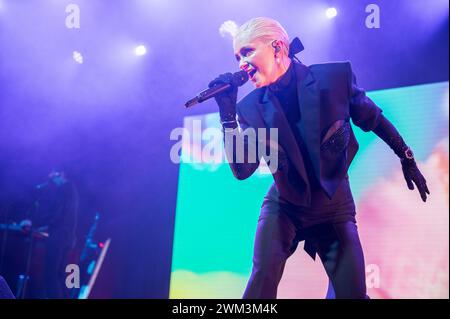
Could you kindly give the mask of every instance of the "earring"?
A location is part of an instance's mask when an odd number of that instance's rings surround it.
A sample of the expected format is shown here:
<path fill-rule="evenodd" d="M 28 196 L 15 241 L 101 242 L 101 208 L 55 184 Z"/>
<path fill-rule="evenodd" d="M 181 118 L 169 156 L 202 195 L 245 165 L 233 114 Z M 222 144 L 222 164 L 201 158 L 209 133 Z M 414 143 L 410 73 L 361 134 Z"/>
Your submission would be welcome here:
<path fill-rule="evenodd" d="M 275 56 L 274 54 L 277 63 L 280 64 L 279 51 L 280 53 L 281 49 L 280 46 L 276 45 L 275 42 L 272 42 L 272 45 L 274 49 L 275 53 Z"/>

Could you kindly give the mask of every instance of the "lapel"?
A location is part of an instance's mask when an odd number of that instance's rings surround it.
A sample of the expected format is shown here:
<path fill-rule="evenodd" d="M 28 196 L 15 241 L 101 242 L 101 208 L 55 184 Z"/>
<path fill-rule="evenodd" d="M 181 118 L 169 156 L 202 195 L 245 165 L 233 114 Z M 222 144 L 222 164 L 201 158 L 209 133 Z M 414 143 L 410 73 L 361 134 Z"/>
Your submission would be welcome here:
<path fill-rule="evenodd" d="M 320 181 L 320 117 L 320 90 L 318 81 L 315 80 L 309 68 L 301 64 L 296 63 L 295 67 L 297 82 L 297 94 L 299 103 L 301 118 L 296 124 L 296 125 L 305 144 L 314 168 L 315 174 L 319 181 Z"/>
<path fill-rule="evenodd" d="M 314 170 L 315 174 L 320 182 L 320 94 L 319 83 L 314 78 L 308 67 L 293 61 L 296 73 L 297 93 L 301 117 L 296 125 L 308 151 Z M 304 161 L 300 149 L 290 128 L 284 113 L 277 99 L 268 87 L 265 86 L 261 101 L 257 103 L 259 109 L 263 117 L 266 127 L 271 128 L 278 128 L 279 143 L 284 149 L 305 182 L 309 187 L 309 182 L 305 168 Z"/>
<path fill-rule="evenodd" d="M 278 128 L 278 142 L 285 151 L 288 156 L 309 189 L 309 181 L 306 172 L 302 155 L 284 113 L 278 100 L 267 86 L 265 87 L 261 99 L 257 104 L 259 110 L 262 115 L 264 121 L 267 128 Z"/>

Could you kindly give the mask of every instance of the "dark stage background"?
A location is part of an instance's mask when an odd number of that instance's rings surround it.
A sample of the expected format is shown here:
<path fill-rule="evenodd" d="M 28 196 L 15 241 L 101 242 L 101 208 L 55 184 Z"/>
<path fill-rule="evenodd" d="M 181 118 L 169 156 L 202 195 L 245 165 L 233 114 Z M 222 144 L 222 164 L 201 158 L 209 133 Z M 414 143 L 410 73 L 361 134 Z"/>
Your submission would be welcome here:
<path fill-rule="evenodd" d="M 83 244 L 85 235 L 95 213 L 100 211 L 101 217 L 97 237 L 102 240 L 112 238 L 111 247 L 91 297 L 100 298 L 168 298 L 179 166 L 170 161 L 169 152 L 174 143 L 168 137 L 174 128 L 183 126 L 183 116 L 216 112 L 216 105 L 210 101 L 188 111 L 183 108 L 184 102 L 206 86 L 210 79 L 223 72 L 237 70 L 230 39 L 219 34 L 219 27 L 226 19 L 242 23 L 255 16 L 270 16 L 280 21 L 286 28 L 291 37 L 300 36 L 306 48 L 298 57 L 306 64 L 337 60 L 351 60 L 360 85 L 367 90 L 404 86 L 448 80 L 448 2 L 443 0 L 325 1 L 275 1 L 137 0 L 118 1 L 92 0 L 59 1 L 53 0 L 0 0 L 0 219 L 20 217 L 29 203 L 33 185 L 43 181 L 52 167 L 61 165 L 69 172 L 80 193 L 78 236 L 78 250 Z M 66 7 L 70 2 L 80 6 L 80 29 L 70 29 L 65 26 Z M 365 26 L 366 6 L 372 2 L 380 7 L 380 29 L 370 29 Z M 332 5 L 338 9 L 338 16 L 331 21 L 314 16 Z M 137 57 L 133 51 L 137 44 L 146 44 L 148 54 Z M 83 64 L 77 64 L 71 57 L 75 49 L 83 54 Z M 240 96 L 251 91 L 248 83 L 240 92 Z"/>

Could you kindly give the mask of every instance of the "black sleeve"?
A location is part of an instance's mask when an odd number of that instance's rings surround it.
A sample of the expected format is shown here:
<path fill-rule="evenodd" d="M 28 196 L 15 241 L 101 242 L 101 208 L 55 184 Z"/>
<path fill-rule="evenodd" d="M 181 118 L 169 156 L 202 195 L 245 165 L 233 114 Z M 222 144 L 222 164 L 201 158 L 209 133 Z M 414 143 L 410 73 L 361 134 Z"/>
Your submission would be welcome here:
<path fill-rule="evenodd" d="M 366 132 L 373 130 L 378 125 L 382 111 L 366 94 L 365 90 L 361 88 L 357 85 L 356 77 L 352 71 L 350 63 L 348 63 L 349 82 L 350 108 L 350 115 L 354 124 L 359 127 Z"/>
<path fill-rule="evenodd" d="M 260 160 L 258 154 L 258 140 L 257 131 L 249 127 L 249 126 L 237 107 L 237 117 L 239 125 L 235 130 L 224 130 L 224 144 L 225 150 L 229 164 L 234 176 L 239 180 L 243 180 L 251 176 L 259 166 Z"/>
<path fill-rule="evenodd" d="M 380 137 L 395 153 L 399 158 L 405 158 L 405 152 L 408 148 L 408 147 L 401 136 L 397 130 L 393 125 L 384 115 L 380 115 L 379 122 L 377 126 L 373 131 L 376 135 Z"/>

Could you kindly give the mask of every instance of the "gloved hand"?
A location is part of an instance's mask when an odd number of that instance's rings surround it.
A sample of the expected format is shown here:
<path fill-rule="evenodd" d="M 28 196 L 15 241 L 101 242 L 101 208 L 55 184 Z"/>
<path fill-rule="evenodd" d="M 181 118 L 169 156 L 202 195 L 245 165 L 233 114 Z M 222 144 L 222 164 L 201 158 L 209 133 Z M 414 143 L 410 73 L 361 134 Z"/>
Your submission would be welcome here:
<path fill-rule="evenodd" d="M 416 184 L 418 190 L 423 201 L 426 202 L 427 194 L 430 194 L 425 179 L 418 168 L 414 159 L 403 158 L 401 161 L 403 174 L 406 181 L 407 185 L 410 190 L 414 190 L 414 184 Z"/>
<path fill-rule="evenodd" d="M 227 90 L 215 96 L 215 99 L 219 107 L 220 118 L 222 122 L 229 122 L 236 121 L 236 109 L 238 86 L 234 83 L 233 74 L 231 73 L 226 73 L 220 75 L 215 79 L 208 84 L 209 88 L 219 84 L 224 83 L 231 84 L 231 87 Z"/>
<path fill-rule="evenodd" d="M 379 123 L 373 131 L 375 133 L 388 144 L 398 157 L 400 158 L 402 167 L 403 174 L 409 189 L 414 190 L 414 183 L 415 183 L 423 201 L 426 202 L 427 196 L 430 192 L 427 187 L 425 179 L 418 168 L 414 158 L 413 152 L 411 150 L 406 144 L 403 139 L 393 125 L 380 113 Z"/>

